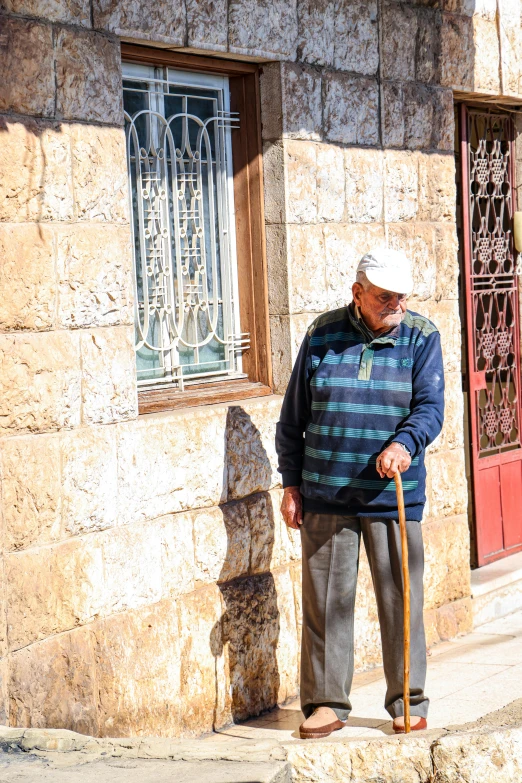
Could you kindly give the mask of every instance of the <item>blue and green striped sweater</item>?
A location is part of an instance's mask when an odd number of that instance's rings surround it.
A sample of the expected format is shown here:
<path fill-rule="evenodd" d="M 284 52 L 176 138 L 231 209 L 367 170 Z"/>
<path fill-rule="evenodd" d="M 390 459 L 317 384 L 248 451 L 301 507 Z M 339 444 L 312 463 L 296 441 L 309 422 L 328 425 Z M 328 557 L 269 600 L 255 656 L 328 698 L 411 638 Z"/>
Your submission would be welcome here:
<path fill-rule="evenodd" d="M 444 408 L 444 376 L 439 332 L 429 320 L 408 310 L 400 326 L 383 336 L 374 338 L 357 319 L 352 305 L 320 315 L 309 328 L 300 350 L 286 393 L 277 427 L 276 444 L 284 486 L 300 485 L 306 511 L 386 518 L 398 517 L 394 480 L 380 478 L 375 467 L 375 459 L 385 447 L 394 441 L 404 444 L 412 455 L 412 465 L 402 476 L 407 519 L 421 520 L 425 502 L 424 450 L 441 431 Z"/>

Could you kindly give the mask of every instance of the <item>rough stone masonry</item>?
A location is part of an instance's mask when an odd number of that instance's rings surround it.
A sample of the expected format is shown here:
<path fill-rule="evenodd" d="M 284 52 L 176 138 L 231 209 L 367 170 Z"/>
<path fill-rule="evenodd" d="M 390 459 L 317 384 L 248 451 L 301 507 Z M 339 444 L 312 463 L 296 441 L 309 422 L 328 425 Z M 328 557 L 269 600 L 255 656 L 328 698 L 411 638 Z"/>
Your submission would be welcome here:
<path fill-rule="evenodd" d="M 356 261 L 366 248 L 384 239 L 414 256 L 417 277 L 413 308 L 435 320 L 442 334 L 448 384 L 446 425 L 428 457 L 429 493 L 424 529 L 427 556 L 426 617 L 430 643 L 470 630 L 471 623 L 456 223 L 453 93 L 520 97 L 520 0 L 440 0 L 400 2 L 393 0 L 156 0 L 3 0 L 0 6 L 0 430 L 2 520 L 0 646 L 0 721 L 12 726 L 67 728 L 97 736 L 194 736 L 268 708 L 297 693 L 300 619 L 299 548 L 281 521 L 273 438 L 282 393 L 303 331 L 319 312 L 347 302 Z M 266 233 L 275 395 L 263 399 L 139 416 L 133 343 L 132 266 L 122 106 L 120 40 L 262 62 L 261 94 Z M 368 568 L 363 564 L 356 611 L 358 669 L 379 663 L 378 624 Z"/>

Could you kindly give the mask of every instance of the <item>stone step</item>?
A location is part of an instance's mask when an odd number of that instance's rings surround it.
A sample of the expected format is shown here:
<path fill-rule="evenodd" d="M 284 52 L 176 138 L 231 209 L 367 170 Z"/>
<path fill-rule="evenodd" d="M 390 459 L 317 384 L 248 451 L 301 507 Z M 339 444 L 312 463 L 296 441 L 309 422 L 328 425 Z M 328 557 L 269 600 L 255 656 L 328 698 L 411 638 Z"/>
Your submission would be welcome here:
<path fill-rule="evenodd" d="M 471 584 L 473 623 L 475 628 L 492 621 L 522 609 L 522 552 L 515 554 L 472 571 L 471 576 Z"/>

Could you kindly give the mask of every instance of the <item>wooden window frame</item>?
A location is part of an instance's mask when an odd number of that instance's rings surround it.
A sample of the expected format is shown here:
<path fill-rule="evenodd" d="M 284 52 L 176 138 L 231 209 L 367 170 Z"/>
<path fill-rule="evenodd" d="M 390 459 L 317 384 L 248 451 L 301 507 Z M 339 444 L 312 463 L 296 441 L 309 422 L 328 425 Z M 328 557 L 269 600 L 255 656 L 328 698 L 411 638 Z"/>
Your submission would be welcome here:
<path fill-rule="evenodd" d="M 264 207 L 259 79 L 259 65 L 123 43 L 121 43 L 121 58 L 125 61 L 229 76 L 231 110 L 240 114 L 240 128 L 232 131 L 232 158 L 235 213 L 239 300 L 241 332 L 248 332 L 250 336 L 250 347 L 242 356 L 243 369 L 248 379 L 234 379 L 192 385 L 183 391 L 168 388 L 138 391 L 138 406 L 140 415 L 185 407 L 234 401 L 272 394 L 272 385 L 266 252 L 264 226 Z"/>

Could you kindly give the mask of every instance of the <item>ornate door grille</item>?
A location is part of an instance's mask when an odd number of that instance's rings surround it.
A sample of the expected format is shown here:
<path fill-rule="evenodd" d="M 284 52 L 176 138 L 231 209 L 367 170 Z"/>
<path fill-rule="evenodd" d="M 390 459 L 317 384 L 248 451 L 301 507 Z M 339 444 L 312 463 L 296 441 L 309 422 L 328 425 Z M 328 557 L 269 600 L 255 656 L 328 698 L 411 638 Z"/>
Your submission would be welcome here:
<path fill-rule="evenodd" d="M 479 566 L 522 547 L 522 456 L 520 426 L 520 370 L 518 280 L 513 235 L 514 193 L 514 124 L 508 114 L 480 111 L 462 106 L 460 115 L 463 224 L 463 240 L 467 309 L 467 340 L 470 416 L 477 554 Z"/>
<path fill-rule="evenodd" d="M 239 120 L 229 110 L 227 77 L 187 73 L 149 66 L 124 64 L 124 101 L 129 182 L 134 244 L 136 348 L 139 386 L 151 387 L 168 383 L 182 390 L 185 384 L 241 376 L 241 353 L 248 345 L 248 335 L 239 334 L 239 323 L 231 161 L 230 130 Z"/>

